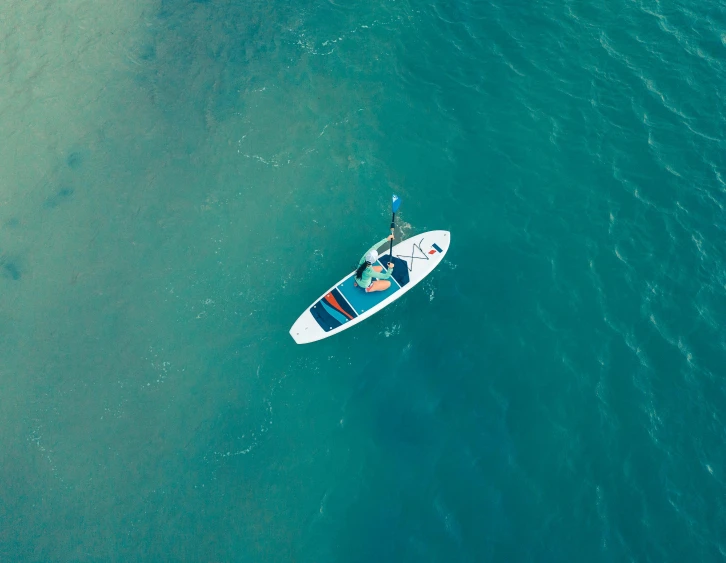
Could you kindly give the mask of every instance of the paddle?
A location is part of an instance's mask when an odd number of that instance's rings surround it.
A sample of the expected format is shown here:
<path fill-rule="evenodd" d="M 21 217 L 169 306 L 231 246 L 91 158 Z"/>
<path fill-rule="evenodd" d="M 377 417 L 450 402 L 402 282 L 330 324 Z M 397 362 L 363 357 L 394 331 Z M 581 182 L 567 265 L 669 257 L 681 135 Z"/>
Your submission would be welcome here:
<path fill-rule="evenodd" d="M 400 198 L 394 194 L 392 197 L 392 219 L 390 227 L 391 231 L 391 234 L 394 234 L 395 226 L 395 216 L 400 206 L 401 202 Z M 391 263 L 393 260 L 392 250 L 393 244 L 393 240 L 390 241 L 389 252 Z"/>

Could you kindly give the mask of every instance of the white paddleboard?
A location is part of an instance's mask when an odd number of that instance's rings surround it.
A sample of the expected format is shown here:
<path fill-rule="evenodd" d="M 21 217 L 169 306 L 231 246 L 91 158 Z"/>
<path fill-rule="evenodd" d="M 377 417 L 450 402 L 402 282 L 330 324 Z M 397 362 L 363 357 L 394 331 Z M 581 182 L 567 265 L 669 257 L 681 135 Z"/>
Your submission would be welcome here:
<path fill-rule="evenodd" d="M 395 266 L 393 275 L 390 279 L 391 287 L 386 291 L 368 293 L 354 285 L 355 280 L 353 271 L 328 290 L 301 314 L 290 330 L 290 334 L 298 344 L 309 343 L 329 337 L 353 326 L 371 316 L 402 296 L 435 269 L 442 260 L 449 248 L 451 234 L 447 231 L 437 230 L 416 235 L 393 246 L 393 254 Z M 377 265 L 387 266 L 388 248 L 383 248 Z"/>

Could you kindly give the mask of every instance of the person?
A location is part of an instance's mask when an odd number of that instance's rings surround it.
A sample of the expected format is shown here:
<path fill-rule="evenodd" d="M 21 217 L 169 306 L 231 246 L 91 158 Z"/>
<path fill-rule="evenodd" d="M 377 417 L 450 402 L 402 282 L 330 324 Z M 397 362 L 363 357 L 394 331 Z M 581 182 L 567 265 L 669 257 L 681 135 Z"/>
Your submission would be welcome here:
<path fill-rule="evenodd" d="M 368 250 L 360 260 L 359 265 L 355 273 L 355 279 L 356 285 L 367 292 L 384 291 L 390 287 L 391 282 L 387 280 L 391 277 L 394 266 L 393 263 L 388 262 L 388 272 L 384 273 L 382 266 L 372 266 L 378 259 L 379 255 L 376 249 L 386 242 L 394 240 L 394 235 L 392 234 L 378 242 Z"/>

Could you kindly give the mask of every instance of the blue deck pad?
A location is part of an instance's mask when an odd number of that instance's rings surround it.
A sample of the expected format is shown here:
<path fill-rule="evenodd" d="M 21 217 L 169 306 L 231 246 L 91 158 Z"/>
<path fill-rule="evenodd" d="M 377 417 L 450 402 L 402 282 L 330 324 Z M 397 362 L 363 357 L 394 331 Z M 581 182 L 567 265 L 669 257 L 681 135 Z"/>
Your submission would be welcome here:
<path fill-rule="evenodd" d="M 312 315 L 324 331 L 327 332 L 342 325 L 342 323 L 334 317 L 330 315 L 319 300 L 310 310 Z"/>
<path fill-rule="evenodd" d="M 335 300 L 342 309 L 347 312 L 350 317 L 356 317 L 357 314 L 352 308 L 345 300 L 340 292 L 336 287 L 330 293 Z"/>
<path fill-rule="evenodd" d="M 391 285 L 386 291 L 380 291 L 369 293 L 358 287 L 354 286 L 355 279 L 354 274 L 347 278 L 337 288 L 343 295 L 359 315 L 366 312 L 400 289 L 399 285 L 392 279 L 390 279 Z M 375 265 L 381 265 L 378 261 Z"/>
<path fill-rule="evenodd" d="M 342 314 L 333 307 L 326 303 L 324 299 L 319 302 L 323 307 L 327 313 L 337 320 L 341 324 L 345 324 L 349 319 Z"/>
<path fill-rule="evenodd" d="M 379 258 L 379 263 L 387 264 L 392 260 L 394 265 L 393 275 L 392 276 L 402 288 L 403 287 L 410 282 L 408 263 L 400 258 L 395 257 L 391 260 L 390 254 L 387 254 Z"/>

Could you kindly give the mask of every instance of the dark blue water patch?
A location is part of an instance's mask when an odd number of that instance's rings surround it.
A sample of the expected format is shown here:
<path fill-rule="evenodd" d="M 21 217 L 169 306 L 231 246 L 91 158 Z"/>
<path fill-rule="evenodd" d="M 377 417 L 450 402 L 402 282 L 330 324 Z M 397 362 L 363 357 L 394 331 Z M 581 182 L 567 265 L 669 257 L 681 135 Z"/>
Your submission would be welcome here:
<path fill-rule="evenodd" d="M 22 276 L 20 269 L 18 265 L 14 260 L 6 259 L 0 259 L 0 264 L 2 268 L 2 273 L 3 277 L 16 281 L 20 280 Z"/>
<path fill-rule="evenodd" d="M 53 195 L 48 197 L 44 202 L 43 207 L 47 209 L 53 209 L 57 207 L 71 198 L 74 193 L 74 188 L 66 186 L 61 188 Z"/>
<path fill-rule="evenodd" d="M 348 552 L 345 558 L 351 561 L 359 562 L 380 561 L 396 561 L 397 546 L 400 542 L 402 503 L 396 490 L 392 487 L 389 491 L 373 490 L 368 491 L 367 499 L 375 499 L 368 502 L 363 502 L 363 509 L 352 516 L 352 521 L 356 523 L 355 529 L 360 532 L 357 538 L 352 534 L 343 534 L 342 542 Z"/>
<path fill-rule="evenodd" d="M 18 218 L 16 217 L 12 217 L 4 222 L 4 226 L 11 228 L 16 228 L 20 226 L 20 222 Z"/>
<path fill-rule="evenodd" d="M 66 162 L 67 166 L 73 169 L 78 169 L 83 163 L 85 159 L 84 154 L 80 151 L 72 151 L 66 158 Z"/>
<path fill-rule="evenodd" d="M 147 61 L 154 61 L 156 58 L 156 46 L 151 43 L 146 43 L 139 47 L 138 52 L 138 56 L 140 60 Z"/>
<path fill-rule="evenodd" d="M 437 434 L 430 414 L 419 409 L 412 408 L 409 404 L 401 402 L 401 395 L 392 395 L 384 399 L 380 399 L 374 423 L 379 446 L 383 448 L 390 448 L 391 452 L 401 452 L 409 448 L 417 449 L 422 448 L 434 441 Z"/>
<path fill-rule="evenodd" d="M 192 130 L 219 123 L 245 110 L 245 93 L 257 88 L 258 83 L 267 84 L 269 75 L 260 76 L 256 69 L 264 66 L 264 60 L 268 58 L 294 60 L 299 56 L 299 49 L 293 41 L 280 41 L 280 21 L 286 21 L 286 8 L 275 10 L 275 18 L 271 18 L 266 6 L 251 7 L 242 3 L 198 2 L 187 0 L 163 0 L 156 15 L 156 21 L 136 49 L 136 57 L 144 62 L 134 78 L 149 94 L 157 108 L 176 124 L 183 121 L 185 129 Z M 285 56 L 278 52 L 286 49 Z"/>

